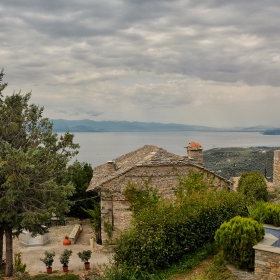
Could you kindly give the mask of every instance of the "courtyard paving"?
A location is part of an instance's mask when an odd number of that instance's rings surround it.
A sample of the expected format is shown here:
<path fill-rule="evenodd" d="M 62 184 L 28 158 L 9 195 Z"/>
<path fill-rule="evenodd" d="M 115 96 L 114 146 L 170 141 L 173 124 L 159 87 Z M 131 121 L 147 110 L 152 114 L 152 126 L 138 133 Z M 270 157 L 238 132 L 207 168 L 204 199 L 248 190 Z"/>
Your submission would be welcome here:
<path fill-rule="evenodd" d="M 90 261 L 91 267 L 109 263 L 109 260 L 111 256 L 110 254 L 95 252 L 94 248 L 90 247 L 90 238 L 94 235 L 91 227 L 89 221 L 82 221 L 83 230 L 80 234 L 75 244 L 73 244 L 66 246 L 62 244 L 62 242 L 65 236 L 70 234 L 75 224 L 82 222 L 78 220 L 70 219 L 72 220 L 67 221 L 65 227 L 64 225 L 56 226 L 51 226 L 49 231 L 50 237 L 50 243 L 42 246 L 27 247 L 23 246 L 19 243 L 19 241 L 16 237 L 13 242 L 13 247 L 14 253 L 20 252 L 22 255 L 22 262 L 27 265 L 27 271 L 32 275 L 40 273 L 45 273 L 46 269 L 45 264 L 39 259 L 44 257 L 44 251 L 54 251 L 56 254 L 54 258 L 53 269 L 55 271 L 62 271 L 62 266 L 59 260 L 59 256 L 65 249 L 69 249 L 73 251 L 73 252 L 70 258 L 69 267 L 70 272 L 73 271 L 84 271 L 84 265 L 78 257 L 77 253 L 86 250 L 92 250 L 92 255 Z"/>

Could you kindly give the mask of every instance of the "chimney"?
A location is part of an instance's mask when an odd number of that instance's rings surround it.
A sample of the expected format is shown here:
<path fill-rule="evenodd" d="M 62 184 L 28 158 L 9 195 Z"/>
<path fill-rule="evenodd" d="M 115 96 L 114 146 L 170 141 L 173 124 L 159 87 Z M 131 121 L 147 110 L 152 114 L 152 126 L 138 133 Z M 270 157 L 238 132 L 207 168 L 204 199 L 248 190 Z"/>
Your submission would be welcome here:
<path fill-rule="evenodd" d="M 187 150 L 187 155 L 190 160 L 197 164 L 202 165 L 203 165 L 203 149 L 199 143 L 195 142 L 190 142 L 188 146 L 184 148 L 188 149 Z"/>
<path fill-rule="evenodd" d="M 107 161 L 107 169 L 109 173 L 113 172 L 117 170 L 116 166 L 115 161 Z"/>
<path fill-rule="evenodd" d="M 273 185 L 274 187 L 279 186 L 280 186 L 280 150 L 276 150 L 274 151 L 274 155 L 273 172 Z"/>

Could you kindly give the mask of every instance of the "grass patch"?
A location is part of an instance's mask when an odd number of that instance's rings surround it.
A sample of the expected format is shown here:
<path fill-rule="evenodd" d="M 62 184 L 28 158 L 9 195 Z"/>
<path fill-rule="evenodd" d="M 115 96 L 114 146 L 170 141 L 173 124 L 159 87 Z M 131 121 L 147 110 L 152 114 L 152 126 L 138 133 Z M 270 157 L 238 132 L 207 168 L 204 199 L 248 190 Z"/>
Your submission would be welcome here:
<path fill-rule="evenodd" d="M 196 276 L 193 276 L 188 279 L 191 280 L 214 280 L 212 279 L 219 280 L 235 280 L 239 277 L 232 275 L 232 273 L 227 269 L 226 264 L 223 258 L 220 254 L 218 254 L 214 257 L 214 261 L 206 270 L 206 271 Z"/>
<path fill-rule="evenodd" d="M 188 272 L 195 268 L 202 261 L 210 255 L 214 253 L 215 252 L 215 248 L 214 244 L 210 243 L 212 244 L 207 244 L 195 252 L 193 253 L 188 254 L 181 258 L 181 260 L 175 264 L 165 270 L 161 271 L 158 272 L 158 279 L 168 279 L 175 274 L 180 274 Z"/>
<path fill-rule="evenodd" d="M 79 280 L 79 276 L 77 275 L 72 274 L 56 275 L 43 274 L 39 274 L 35 276 L 31 276 L 26 272 L 15 272 L 13 278 L 15 280 L 53 280 Z"/>

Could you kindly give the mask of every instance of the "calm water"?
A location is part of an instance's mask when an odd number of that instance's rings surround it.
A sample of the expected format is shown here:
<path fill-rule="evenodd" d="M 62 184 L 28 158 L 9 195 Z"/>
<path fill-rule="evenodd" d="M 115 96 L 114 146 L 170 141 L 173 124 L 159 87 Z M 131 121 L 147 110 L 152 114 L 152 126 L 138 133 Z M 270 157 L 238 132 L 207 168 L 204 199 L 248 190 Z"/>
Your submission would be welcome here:
<path fill-rule="evenodd" d="M 77 161 L 90 163 L 94 167 L 134 150 L 146 145 L 156 145 L 176 154 L 181 155 L 186 155 L 186 149 L 184 149 L 190 141 L 199 142 L 205 150 L 213 148 L 226 147 L 253 147 L 257 146 L 280 147 L 280 135 L 263 135 L 259 133 L 251 132 L 140 132 L 123 132 L 115 133 L 75 133 L 74 143 L 80 143 L 80 149 L 77 157 Z"/>

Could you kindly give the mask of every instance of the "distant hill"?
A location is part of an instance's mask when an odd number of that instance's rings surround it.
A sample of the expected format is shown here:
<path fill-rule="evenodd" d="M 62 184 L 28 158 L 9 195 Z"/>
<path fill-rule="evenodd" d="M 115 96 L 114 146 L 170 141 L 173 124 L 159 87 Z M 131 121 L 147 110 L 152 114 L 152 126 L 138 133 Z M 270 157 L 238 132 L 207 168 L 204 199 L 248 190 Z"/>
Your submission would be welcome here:
<path fill-rule="evenodd" d="M 274 127 L 268 126 L 258 125 L 260 126 L 255 126 L 241 129 L 247 132 L 264 132 L 268 130 L 275 129 Z"/>
<path fill-rule="evenodd" d="M 191 125 L 171 124 L 153 123 L 139 122 L 117 121 L 101 121 L 99 122 L 91 120 L 69 120 L 57 119 L 53 120 L 54 126 L 54 130 L 58 132 L 63 132 L 67 131 L 74 132 L 138 132 L 161 131 L 216 131 L 217 129 L 211 127 Z"/>
<path fill-rule="evenodd" d="M 263 134 L 266 135 L 280 135 L 280 128 L 275 128 L 273 129 L 269 129 L 264 131 Z"/>
<path fill-rule="evenodd" d="M 68 131 L 73 132 L 154 132 L 177 131 L 190 131 L 213 132 L 226 131 L 255 132 L 263 132 L 269 129 L 272 129 L 272 127 L 266 126 L 258 126 L 247 128 L 217 128 L 205 126 L 191 125 L 174 124 L 172 123 L 168 124 L 156 123 L 137 122 L 119 121 L 95 121 L 86 119 L 82 120 L 75 120 L 53 119 L 54 127 L 54 131 L 59 132 L 64 132 Z"/>
<path fill-rule="evenodd" d="M 252 148 L 216 148 L 204 151 L 203 153 L 204 163 L 206 168 L 228 179 L 232 177 L 236 177 L 240 176 L 243 172 L 250 171 L 258 171 L 265 176 L 265 169 L 267 173 L 267 180 L 272 182 L 273 178 L 273 164 L 274 150 L 279 149 L 275 147 L 274 148 L 268 147 L 254 147 Z"/>

